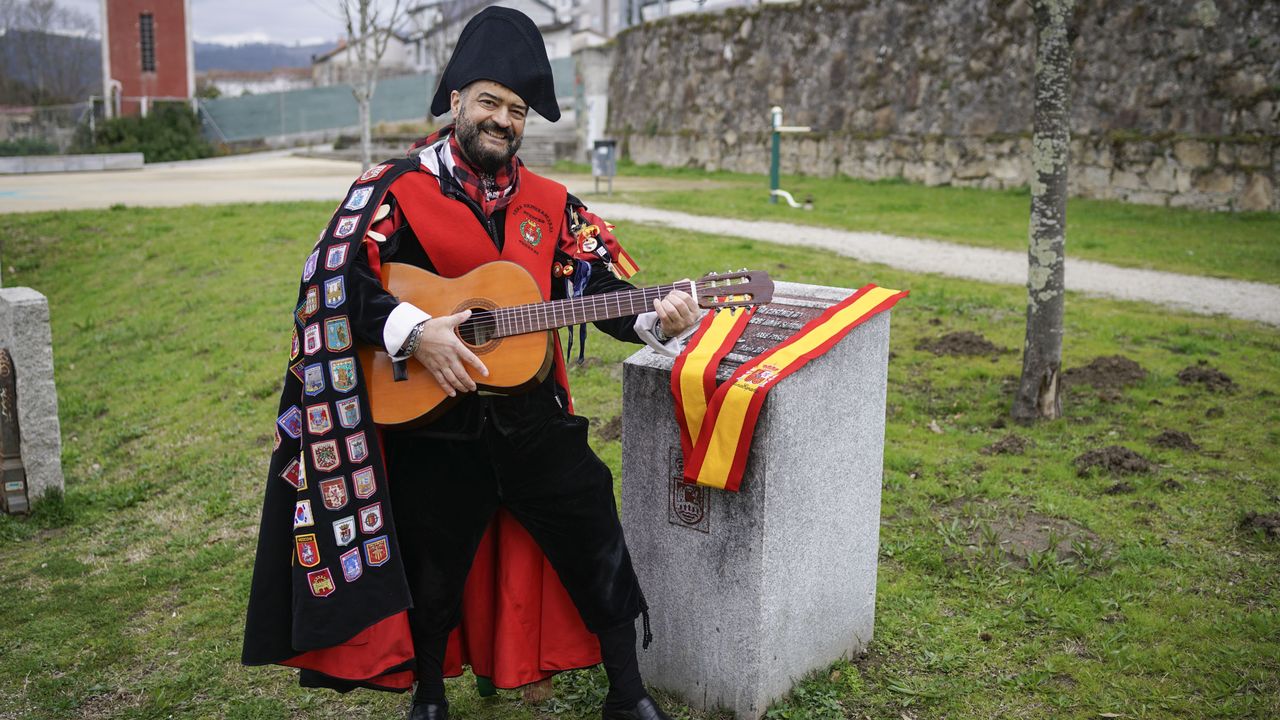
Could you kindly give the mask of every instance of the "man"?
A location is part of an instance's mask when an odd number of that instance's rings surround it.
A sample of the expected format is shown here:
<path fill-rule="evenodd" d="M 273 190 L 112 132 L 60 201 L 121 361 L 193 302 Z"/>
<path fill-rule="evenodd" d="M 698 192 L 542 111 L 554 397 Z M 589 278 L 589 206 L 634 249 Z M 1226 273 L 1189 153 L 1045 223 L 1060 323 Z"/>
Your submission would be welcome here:
<path fill-rule="evenodd" d="M 532 641 L 543 655 L 578 624 L 595 636 L 587 655 L 574 648 L 534 669 L 540 673 L 602 661 L 611 680 L 603 719 L 666 719 L 644 690 L 637 663 L 635 620 L 646 608 L 618 523 L 609 470 L 586 445 L 586 420 L 570 414 L 563 368 L 526 394 L 510 397 L 477 395 L 475 379 L 488 369 L 454 332 L 470 312 L 434 318 L 383 289 L 379 269 L 386 262 L 408 263 L 453 278 L 496 258 L 516 262 L 532 272 L 545 299 L 630 289 L 610 271 L 631 264 L 604 224 L 558 185 L 526 170 L 516 157 L 530 108 L 552 121 L 560 118 L 549 64 L 540 35 L 530 19 L 515 10 L 489 6 L 464 28 L 432 104 L 434 115 L 450 110 L 456 122 L 418 144 L 409 160 L 379 165 L 360 177 L 304 268 L 295 332 L 272 464 L 246 631 L 245 663 L 275 662 L 303 668 L 303 684 L 403 688 L 416 677 L 411 720 L 440 720 L 448 716 L 442 676 L 458 657 L 449 639 L 464 618 L 464 596 L 489 593 L 465 612 L 532 592 L 539 597 L 511 604 L 540 609 L 514 626 L 541 625 Z M 342 335 L 348 327 L 357 340 L 385 348 L 393 359 L 421 363 L 456 404 L 421 430 L 376 432 L 368 420 L 367 402 Z M 537 562 L 517 562 L 493 574 L 504 588 L 474 591 L 467 576 L 498 508 L 523 529 L 504 533 L 503 545 L 526 530 L 555 570 L 549 592 L 537 578 L 518 589 L 519 575 Z M 668 346 L 697 321 L 698 307 L 689 294 L 676 291 L 655 302 L 653 312 L 596 324 L 618 339 Z M 561 583 L 577 612 L 573 620 L 555 623 L 557 591 Z M 524 630 L 481 650 L 500 656 L 535 633 Z M 292 508 L 292 530 L 279 523 L 282 508 Z M 287 565 L 279 545 L 292 545 Z M 346 461 L 340 449 L 337 435 L 345 435 Z M 313 529 L 331 524 L 334 536 Z"/>

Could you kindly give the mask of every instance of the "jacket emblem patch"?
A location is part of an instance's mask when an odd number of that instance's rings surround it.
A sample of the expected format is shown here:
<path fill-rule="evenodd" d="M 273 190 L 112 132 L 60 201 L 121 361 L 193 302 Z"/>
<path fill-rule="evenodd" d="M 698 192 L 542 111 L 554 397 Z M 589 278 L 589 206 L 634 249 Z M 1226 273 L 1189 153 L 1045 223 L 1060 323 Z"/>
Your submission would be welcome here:
<path fill-rule="evenodd" d="M 389 541 L 387 536 L 383 535 L 376 538 L 365 541 L 363 545 L 365 553 L 365 559 L 367 565 L 376 567 L 384 564 L 388 561 L 390 556 Z"/>
<path fill-rule="evenodd" d="M 353 582 L 361 576 L 363 571 L 363 567 L 360 557 L 360 551 L 357 547 L 341 555 L 341 565 L 345 582 Z"/>
<path fill-rule="evenodd" d="M 307 406 L 307 422 L 308 432 L 314 435 L 322 435 L 333 429 L 333 423 L 330 409 L 328 403 L 322 403 L 315 405 Z"/>
<path fill-rule="evenodd" d="M 337 477 L 320 481 L 319 486 L 325 508 L 334 511 L 339 510 L 346 506 L 348 501 L 348 496 L 344 476 Z"/>
<path fill-rule="evenodd" d="M 317 566 L 320 562 L 320 556 L 315 533 L 309 533 L 296 536 L 296 548 L 297 558 L 300 565 L 308 568 Z"/>
<path fill-rule="evenodd" d="M 332 522 L 336 546 L 344 547 L 350 544 L 356 537 L 356 522 L 354 516 L 348 516 Z"/>
<path fill-rule="evenodd" d="M 329 365 L 331 381 L 334 389 L 339 392 L 348 392 L 355 388 L 356 382 L 355 358 L 347 358 L 330 361 Z"/>
<path fill-rule="evenodd" d="M 295 507 L 294 522 L 293 526 L 295 530 L 302 527 L 312 526 L 314 522 L 311 506 L 311 501 L 308 499 L 298 500 Z"/>
<path fill-rule="evenodd" d="M 332 594 L 335 590 L 335 586 L 329 568 L 325 568 L 308 573 L 308 581 L 312 594 L 317 597 L 326 597 Z"/>
<path fill-rule="evenodd" d="M 363 431 L 347 437 L 345 440 L 346 444 L 348 457 L 352 463 L 359 463 L 364 461 L 369 456 L 368 447 L 365 433 Z"/>
<path fill-rule="evenodd" d="M 359 397 L 352 397 L 343 400 L 339 400 L 335 403 L 337 410 L 338 422 L 343 428 L 352 429 L 358 426 L 361 420 Z"/>
<path fill-rule="evenodd" d="M 337 443 L 335 439 L 310 445 L 311 447 L 314 467 L 321 472 L 327 472 L 336 469 L 341 463 L 338 453 Z"/>
<path fill-rule="evenodd" d="M 355 471 L 352 475 L 355 497 L 364 499 L 372 496 L 376 490 L 376 484 L 373 469 L 370 467 Z"/>
<path fill-rule="evenodd" d="M 383 518 L 381 510 L 381 502 L 359 509 L 360 527 L 362 532 L 371 535 L 381 529 L 383 524 Z"/>
<path fill-rule="evenodd" d="M 325 306 L 331 309 L 339 307 L 345 300 L 345 285 L 343 276 L 338 276 L 324 281 L 325 301 Z"/>
<path fill-rule="evenodd" d="M 346 316 L 325 319 L 325 344 L 328 350 L 336 352 L 342 351 L 351 347 L 352 343 L 349 321 Z"/>

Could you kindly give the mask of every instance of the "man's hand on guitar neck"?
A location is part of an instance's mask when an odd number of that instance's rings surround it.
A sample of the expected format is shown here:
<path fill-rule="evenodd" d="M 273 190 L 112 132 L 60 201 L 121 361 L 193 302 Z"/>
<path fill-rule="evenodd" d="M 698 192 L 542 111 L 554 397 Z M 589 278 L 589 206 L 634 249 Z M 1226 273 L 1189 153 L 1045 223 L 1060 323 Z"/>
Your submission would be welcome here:
<path fill-rule="evenodd" d="M 662 335 L 666 338 L 672 338 L 678 336 L 697 321 L 700 315 L 700 309 L 695 299 L 688 293 L 681 290 L 673 290 L 663 298 L 653 300 L 653 307 L 659 318 L 659 327 Z M 686 279 L 684 282 L 689 283 L 692 288 L 692 283 Z"/>
<path fill-rule="evenodd" d="M 459 392 L 474 392 L 477 388 L 476 384 L 466 371 L 464 363 L 473 367 L 483 376 L 488 376 L 488 370 L 479 358 L 467 348 L 455 332 L 455 328 L 470 317 L 471 311 L 467 310 L 447 316 L 434 317 L 424 322 L 418 345 L 413 355 L 433 376 L 445 392 L 452 398 Z"/>

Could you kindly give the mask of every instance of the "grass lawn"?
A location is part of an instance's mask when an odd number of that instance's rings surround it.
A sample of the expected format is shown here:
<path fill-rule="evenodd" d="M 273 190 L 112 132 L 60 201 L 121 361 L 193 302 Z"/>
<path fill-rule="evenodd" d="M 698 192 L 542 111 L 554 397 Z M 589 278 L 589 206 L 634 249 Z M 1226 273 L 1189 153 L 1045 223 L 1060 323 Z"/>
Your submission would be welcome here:
<path fill-rule="evenodd" d="M 713 186 L 696 190 L 663 190 L 616 193 L 614 199 L 689 213 L 747 219 L 762 219 L 931 239 L 1026 252 L 1030 196 L 1027 190 L 1000 191 L 953 187 L 929 187 L 897 180 L 873 182 L 846 178 L 825 179 L 808 176 L 782 176 L 781 186 L 799 200 L 813 196 L 813 211 L 794 210 L 781 201 L 776 205 L 768 204 L 768 176 L 624 165 L 619 176 L 703 179 L 715 181 Z M 1068 207 L 1068 255 L 1125 266 L 1280 284 L 1280 213 L 1216 213 L 1127 204 L 1121 202 L 1071 198 Z M 586 166 L 558 165 L 562 171 L 590 172 Z M 583 195 L 588 202 L 603 195 Z"/>
<path fill-rule="evenodd" d="M 778 718 L 1269 717 L 1280 712 L 1280 544 L 1242 523 L 1248 512 L 1280 512 L 1280 331 L 1249 323 L 1192 316 L 1140 304 L 1069 297 L 1064 362 L 1078 368 L 1099 356 L 1124 355 L 1145 369 L 1145 377 L 1121 388 L 1070 387 L 1063 420 L 1030 428 L 1003 426 L 1020 363 L 1024 290 L 898 272 L 821 252 L 623 224 L 618 231 L 652 284 L 724 267 L 762 267 L 781 279 L 853 287 L 872 282 L 913 291 L 894 311 L 876 632 L 868 653 L 806 677 L 770 714 Z M 45 501 L 30 518 L 0 518 L 0 718 L 383 718 L 403 716 L 406 697 L 369 692 L 341 695 L 297 688 L 290 670 L 239 666 L 242 622 L 298 271 L 331 205 L 286 204 L 0 216 L 4 283 L 34 287 L 50 298 L 67 486 L 65 498 Z M 465 678 L 450 683 L 457 718 L 596 718 L 605 683 L 599 670 L 559 675 L 555 700 L 527 706 L 516 692 L 482 700 Z M 573 369 L 579 411 L 601 427 L 620 412 L 620 360 L 633 350 L 596 333 L 587 350 L 604 361 Z M 1076 471 L 1075 457 L 1108 446 L 1126 446 L 1152 462 L 1149 470 L 1131 475 Z M 956 331 L 978 332 L 996 346 L 977 356 L 935 355 L 925 345 Z M 1187 367 L 1219 370 L 1233 381 L 1223 389 L 1177 379 Z M 596 449 L 620 478 L 620 443 L 595 437 Z M 1153 439 L 1168 429 L 1188 433 L 1196 448 L 1159 447 Z M 1208 222 L 1276 230 L 1276 220 L 1212 216 Z M 914 192 L 907 186 L 841 183 L 871 195 Z M 729 214 L 729 196 L 714 195 L 707 207 Z M 1015 194 L 996 193 L 995 205 L 1020 203 Z M 921 211 L 921 228 L 948 215 Z M 673 703 L 676 717 L 707 717 Z"/>

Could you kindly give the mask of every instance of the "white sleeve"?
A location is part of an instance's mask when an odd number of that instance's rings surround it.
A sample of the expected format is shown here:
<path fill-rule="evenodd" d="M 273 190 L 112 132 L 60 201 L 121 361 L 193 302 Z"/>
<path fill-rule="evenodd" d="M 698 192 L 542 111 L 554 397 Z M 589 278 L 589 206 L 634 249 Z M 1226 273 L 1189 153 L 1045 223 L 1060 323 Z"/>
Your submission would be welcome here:
<path fill-rule="evenodd" d="M 430 319 L 430 315 L 408 303 L 401 302 L 389 315 L 384 326 L 383 339 L 387 354 L 395 361 L 407 359 L 408 356 L 397 356 L 413 328 L 420 323 Z"/>

